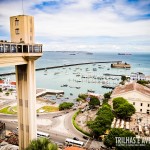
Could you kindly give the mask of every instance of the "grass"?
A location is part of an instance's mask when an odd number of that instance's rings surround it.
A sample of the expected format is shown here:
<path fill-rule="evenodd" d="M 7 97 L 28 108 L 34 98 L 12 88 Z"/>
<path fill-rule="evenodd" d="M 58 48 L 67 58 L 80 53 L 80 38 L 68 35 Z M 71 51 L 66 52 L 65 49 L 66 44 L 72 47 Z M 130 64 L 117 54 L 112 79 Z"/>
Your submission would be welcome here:
<path fill-rule="evenodd" d="M 44 106 L 40 108 L 36 111 L 39 113 L 41 109 L 42 110 L 44 111 L 42 112 L 52 112 L 59 111 L 59 108 L 54 106 Z"/>
<path fill-rule="evenodd" d="M 11 111 L 10 107 L 11 109 L 11 106 L 8 106 L 0 110 L 0 113 L 9 114 L 16 114 L 16 112 Z"/>

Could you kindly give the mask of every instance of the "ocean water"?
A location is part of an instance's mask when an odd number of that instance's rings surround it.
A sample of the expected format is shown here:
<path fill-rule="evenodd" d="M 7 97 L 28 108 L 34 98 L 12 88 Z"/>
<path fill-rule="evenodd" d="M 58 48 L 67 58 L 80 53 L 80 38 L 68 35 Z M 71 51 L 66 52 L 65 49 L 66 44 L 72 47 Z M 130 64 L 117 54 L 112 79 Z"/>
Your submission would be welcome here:
<path fill-rule="evenodd" d="M 103 94 L 106 92 L 111 91 L 111 89 L 107 89 L 103 88 L 102 87 L 103 84 L 107 83 L 111 85 L 117 85 L 120 81 L 120 77 L 111 77 L 114 79 L 109 79 L 102 74 L 106 74 L 105 73 L 130 75 L 133 72 L 143 72 L 146 76 L 150 75 L 150 53 L 134 53 L 131 55 L 119 55 L 116 53 L 94 53 L 90 55 L 84 52 L 43 52 L 43 56 L 36 61 L 36 68 L 55 66 L 66 64 L 83 63 L 87 62 L 108 61 L 121 61 L 129 63 L 131 65 L 131 69 L 128 70 L 124 69 L 115 69 L 110 67 L 111 63 L 92 64 L 76 66 L 60 68 L 50 69 L 47 70 L 47 75 L 44 74 L 44 70 L 38 71 L 36 71 L 36 82 L 37 88 L 46 88 L 51 89 L 62 90 L 65 92 L 65 96 L 61 99 L 57 100 L 59 104 L 62 100 L 67 101 L 66 97 L 69 97 L 69 101 L 73 101 L 77 96 L 80 93 L 86 93 L 88 89 L 91 89 L 95 91 L 95 93 Z M 10 72 L 14 71 L 14 67 L 6 67 L 4 68 L 0 68 L 0 73 L 9 72 Z M 8 76 L 13 80 L 15 80 L 15 75 L 10 75 L 12 76 Z M 105 79 L 97 79 L 97 77 L 102 77 Z M 67 87 L 61 87 L 66 84 L 67 84 Z M 90 78 L 82 78 L 86 76 Z M 93 71 L 93 68 L 96 68 L 95 71 Z"/>

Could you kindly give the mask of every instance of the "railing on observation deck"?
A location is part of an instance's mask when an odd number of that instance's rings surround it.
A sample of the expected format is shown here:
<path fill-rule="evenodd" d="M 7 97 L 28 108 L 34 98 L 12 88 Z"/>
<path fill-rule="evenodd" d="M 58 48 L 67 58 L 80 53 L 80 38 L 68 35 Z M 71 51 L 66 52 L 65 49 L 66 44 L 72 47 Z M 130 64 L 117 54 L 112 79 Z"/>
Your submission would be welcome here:
<path fill-rule="evenodd" d="M 17 43 L 4 41 L 0 41 L 0 53 L 42 53 L 42 44 L 33 44 Z"/>

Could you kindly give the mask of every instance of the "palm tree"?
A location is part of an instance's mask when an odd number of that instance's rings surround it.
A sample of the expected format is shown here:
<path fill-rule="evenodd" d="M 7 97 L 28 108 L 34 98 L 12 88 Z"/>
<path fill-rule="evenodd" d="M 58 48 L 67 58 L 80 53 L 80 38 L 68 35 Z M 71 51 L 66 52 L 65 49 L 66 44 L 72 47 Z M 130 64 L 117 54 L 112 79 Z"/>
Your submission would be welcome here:
<path fill-rule="evenodd" d="M 49 139 L 45 138 L 39 138 L 37 139 L 36 139 L 32 141 L 31 142 L 27 148 L 25 149 L 28 150 L 58 150 L 58 148 L 56 144 L 51 142 Z"/>

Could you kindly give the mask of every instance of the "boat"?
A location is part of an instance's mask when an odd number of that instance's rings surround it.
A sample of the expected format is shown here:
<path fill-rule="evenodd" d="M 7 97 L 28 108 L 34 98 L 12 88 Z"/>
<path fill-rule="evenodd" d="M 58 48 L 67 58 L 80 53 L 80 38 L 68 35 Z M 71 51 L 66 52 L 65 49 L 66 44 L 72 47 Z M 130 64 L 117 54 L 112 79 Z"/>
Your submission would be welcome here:
<path fill-rule="evenodd" d="M 87 92 L 95 93 L 96 92 L 92 89 L 88 89 Z"/>
<path fill-rule="evenodd" d="M 118 53 L 118 55 L 131 55 L 133 54 L 127 53 Z"/>
<path fill-rule="evenodd" d="M 47 75 L 48 72 L 46 68 L 45 67 L 44 74 L 45 75 Z"/>
<path fill-rule="evenodd" d="M 62 87 L 67 87 L 68 85 L 67 84 L 63 84 L 63 85 L 60 86 Z"/>

